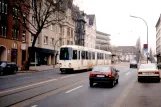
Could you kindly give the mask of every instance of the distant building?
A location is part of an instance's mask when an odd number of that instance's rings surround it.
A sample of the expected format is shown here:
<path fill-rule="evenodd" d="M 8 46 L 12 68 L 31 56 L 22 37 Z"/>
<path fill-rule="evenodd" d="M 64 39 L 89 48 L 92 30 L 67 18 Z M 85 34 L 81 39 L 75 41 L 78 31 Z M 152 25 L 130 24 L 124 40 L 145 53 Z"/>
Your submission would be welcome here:
<path fill-rule="evenodd" d="M 156 27 L 156 50 L 157 62 L 160 63 L 161 61 L 161 14 L 160 16 L 155 27 Z"/>
<path fill-rule="evenodd" d="M 112 35 L 98 31 L 96 31 L 96 49 L 99 49 L 109 51 L 110 47 L 110 36 Z"/>
<path fill-rule="evenodd" d="M 135 59 L 136 55 L 136 50 L 135 46 L 119 46 L 118 45 L 117 50 L 119 50 L 121 54 L 120 57 L 122 58 L 119 58 L 123 61 L 129 61 Z"/>

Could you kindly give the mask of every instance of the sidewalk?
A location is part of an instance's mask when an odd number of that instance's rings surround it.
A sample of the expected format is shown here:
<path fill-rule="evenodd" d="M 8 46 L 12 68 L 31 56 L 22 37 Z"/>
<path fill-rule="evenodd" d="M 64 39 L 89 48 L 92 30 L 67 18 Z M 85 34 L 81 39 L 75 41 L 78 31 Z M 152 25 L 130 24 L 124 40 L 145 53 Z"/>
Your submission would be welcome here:
<path fill-rule="evenodd" d="M 58 69 L 59 67 L 59 65 L 56 65 L 54 68 L 53 65 L 40 65 L 42 66 L 38 66 L 34 67 L 36 66 L 31 66 L 29 71 L 19 70 L 18 73 L 28 73 L 37 72 L 50 70 L 54 69 Z"/>
<path fill-rule="evenodd" d="M 135 82 L 132 88 L 128 93 L 122 104 L 121 103 L 120 107 L 161 107 L 161 83 L 141 83 Z"/>

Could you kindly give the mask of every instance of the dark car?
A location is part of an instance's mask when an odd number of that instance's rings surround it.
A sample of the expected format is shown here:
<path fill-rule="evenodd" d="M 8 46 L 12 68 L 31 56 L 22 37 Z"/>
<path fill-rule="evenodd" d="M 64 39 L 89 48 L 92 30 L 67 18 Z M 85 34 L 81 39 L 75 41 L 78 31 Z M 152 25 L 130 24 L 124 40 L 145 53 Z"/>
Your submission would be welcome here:
<path fill-rule="evenodd" d="M 95 66 L 90 73 L 89 77 L 89 81 L 90 87 L 93 87 L 93 84 L 96 83 L 107 83 L 112 87 L 116 84 L 114 83 L 118 83 L 119 77 L 119 73 L 118 75 L 119 70 L 117 70 L 112 66 L 108 66 L 104 65 L 106 66 Z"/>
<path fill-rule="evenodd" d="M 134 61 L 130 61 L 130 68 L 134 68 L 132 67 L 137 68 L 138 68 L 138 66 L 137 61 L 133 60 Z"/>
<path fill-rule="evenodd" d="M 16 74 L 18 70 L 18 67 L 17 67 L 16 63 L 12 62 L 2 61 L 0 61 L 0 75 L 9 74 Z"/>

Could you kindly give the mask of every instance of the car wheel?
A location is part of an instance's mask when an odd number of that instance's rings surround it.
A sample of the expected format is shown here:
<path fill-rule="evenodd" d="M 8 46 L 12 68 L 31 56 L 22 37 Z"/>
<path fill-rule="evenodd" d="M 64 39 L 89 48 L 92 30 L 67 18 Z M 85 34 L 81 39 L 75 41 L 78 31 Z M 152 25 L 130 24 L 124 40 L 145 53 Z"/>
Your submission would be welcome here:
<path fill-rule="evenodd" d="M 0 73 L 0 76 L 4 75 L 4 72 L 2 70 Z"/>
<path fill-rule="evenodd" d="M 119 83 L 119 79 L 117 79 L 116 82 L 117 85 Z"/>
<path fill-rule="evenodd" d="M 158 77 L 157 82 L 160 83 L 160 78 L 159 79 Z"/>
<path fill-rule="evenodd" d="M 93 81 L 90 81 L 89 83 L 90 87 L 93 87 Z"/>
<path fill-rule="evenodd" d="M 13 72 L 13 74 L 16 74 L 17 72 L 16 68 Z"/>
<path fill-rule="evenodd" d="M 113 81 L 110 83 L 110 87 L 113 88 L 115 84 L 115 81 Z"/>

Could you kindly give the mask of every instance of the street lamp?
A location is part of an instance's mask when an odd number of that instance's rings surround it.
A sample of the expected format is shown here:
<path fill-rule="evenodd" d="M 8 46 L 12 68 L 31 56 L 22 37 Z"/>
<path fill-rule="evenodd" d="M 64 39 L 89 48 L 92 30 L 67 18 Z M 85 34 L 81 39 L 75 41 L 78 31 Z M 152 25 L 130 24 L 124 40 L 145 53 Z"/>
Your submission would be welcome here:
<path fill-rule="evenodd" d="M 131 16 L 130 14 L 130 17 L 141 19 L 146 25 L 147 29 L 147 46 L 148 46 L 148 27 L 147 23 L 143 18 L 135 16 Z M 148 62 L 148 53 L 147 55 L 147 64 Z M 148 47 L 147 47 L 147 51 L 148 51 Z"/>

